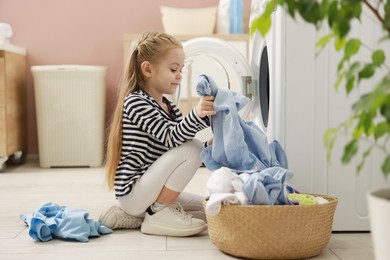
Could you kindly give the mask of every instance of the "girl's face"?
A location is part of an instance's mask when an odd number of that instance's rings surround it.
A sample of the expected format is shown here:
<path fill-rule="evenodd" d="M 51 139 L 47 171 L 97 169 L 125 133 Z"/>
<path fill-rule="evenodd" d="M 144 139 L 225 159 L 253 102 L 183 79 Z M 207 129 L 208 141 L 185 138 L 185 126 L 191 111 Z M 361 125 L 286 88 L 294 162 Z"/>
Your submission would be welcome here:
<path fill-rule="evenodd" d="M 184 65 L 185 57 L 184 52 L 182 48 L 174 48 L 168 51 L 165 57 L 161 58 L 159 62 L 154 64 L 150 64 L 150 74 L 146 81 L 147 83 L 146 90 L 152 92 L 159 95 L 168 94 L 174 94 L 180 83 L 182 78 L 182 69 Z"/>

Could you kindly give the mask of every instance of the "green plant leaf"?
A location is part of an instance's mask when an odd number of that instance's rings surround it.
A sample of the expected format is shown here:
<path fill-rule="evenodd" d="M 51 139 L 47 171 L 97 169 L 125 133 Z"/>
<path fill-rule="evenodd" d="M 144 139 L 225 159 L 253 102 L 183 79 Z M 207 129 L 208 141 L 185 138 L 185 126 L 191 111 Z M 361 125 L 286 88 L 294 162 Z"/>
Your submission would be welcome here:
<path fill-rule="evenodd" d="M 384 172 L 385 177 L 387 177 L 390 173 L 390 156 L 387 156 L 383 163 L 381 167 L 383 174 Z"/>
<path fill-rule="evenodd" d="M 387 31 L 390 35 L 390 1 L 388 0 L 387 0 L 385 5 L 384 6 L 383 10 L 385 10 L 384 20 L 383 22 L 383 26 Z"/>
<path fill-rule="evenodd" d="M 271 27 L 272 23 L 271 17 L 272 13 L 275 9 L 276 5 L 275 6 L 275 1 L 271 1 L 267 3 L 265 10 L 258 18 L 253 21 L 251 25 L 250 32 L 252 34 L 256 32 L 254 31 L 259 31 L 263 37 L 264 36 L 265 36 Z"/>
<path fill-rule="evenodd" d="M 344 152 L 342 158 L 342 162 L 345 164 L 349 163 L 351 160 L 356 154 L 358 150 L 358 141 L 353 139 L 344 147 Z"/>
<path fill-rule="evenodd" d="M 341 37 L 345 37 L 348 33 L 350 29 L 350 27 L 349 18 L 344 15 L 343 16 L 342 12 L 338 18 L 337 24 L 336 22 L 334 25 L 334 29 L 338 34 Z"/>
<path fill-rule="evenodd" d="M 346 38 L 341 38 L 338 36 L 337 36 L 334 44 L 335 50 L 338 51 L 342 50 L 345 46 L 346 42 Z"/>
<path fill-rule="evenodd" d="M 371 64 L 366 64 L 363 69 L 359 72 L 358 77 L 358 81 L 362 80 L 360 79 L 368 78 L 372 77 L 374 74 L 377 66 L 374 64 L 373 64 L 369 63 Z"/>
<path fill-rule="evenodd" d="M 375 140 L 377 140 L 381 137 L 386 134 L 390 134 L 390 125 L 386 122 L 379 122 L 375 127 L 374 132 L 374 136 Z"/>
<path fill-rule="evenodd" d="M 360 65 L 360 63 L 358 62 L 354 62 L 350 67 L 349 65 L 349 69 L 346 73 L 345 77 L 347 81 L 346 84 L 346 89 L 348 95 L 353 89 L 355 85 L 355 81 L 356 77 L 355 75 L 357 70 L 359 69 Z"/>
<path fill-rule="evenodd" d="M 259 31 L 263 37 L 264 36 L 265 36 L 269 30 L 271 26 L 272 22 L 271 23 L 271 18 L 264 13 L 261 16 L 254 20 L 251 26 L 251 34 L 253 34 L 257 31 Z"/>
<path fill-rule="evenodd" d="M 347 60 L 344 58 L 340 60 L 337 67 L 337 71 L 340 72 L 343 68 L 344 66 L 344 62 Z"/>
<path fill-rule="evenodd" d="M 349 32 L 351 27 L 351 23 L 352 19 L 356 18 L 359 19 L 361 12 L 362 8 L 361 7 L 361 1 L 359 0 L 347 0 L 343 1 L 335 1 L 333 2 L 337 2 L 335 15 L 332 18 L 332 23 L 331 27 L 334 32 L 341 38 L 345 37 Z M 334 8 L 333 5 L 332 8 Z"/>
<path fill-rule="evenodd" d="M 294 0 L 287 0 L 283 1 L 279 1 L 278 5 L 279 4 L 282 5 L 284 1 L 287 5 L 287 10 L 290 16 L 293 18 L 295 17 L 295 13 L 296 7 L 295 9 L 295 4 Z"/>
<path fill-rule="evenodd" d="M 315 47 L 317 48 L 316 55 L 314 56 L 318 57 L 318 56 L 321 52 L 326 46 L 329 42 L 334 36 L 333 32 L 322 37 L 316 42 Z"/>
<path fill-rule="evenodd" d="M 361 45 L 361 41 L 358 39 L 354 38 L 349 40 L 348 40 L 345 47 L 344 52 L 344 56 L 346 60 L 348 60 L 359 51 Z"/>
<path fill-rule="evenodd" d="M 355 115 L 359 118 L 359 122 L 360 126 L 364 126 L 366 133 L 373 133 L 375 127 L 374 126 L 373 122 L 378 113 L 378 110 L 385 104 L 386 100 L 386 96 L 384 96 L 380 90 L 380 88 L 376 88 L 376 90 L 362 95 L 358 101 L 354 103 L 352 107 Z M 366 122 L 371 122 L 371 125 L 366 125 L 365 121 Z"/>
<path fill-rule="evenodd" d="M 343 79 L 347 72 L 347 71 L 344 70 L 344 71 L 339 72 L 338 75 L 337 81 L 335 83 L 335 89 L 338 89 L 340 84 L 341 84 L 342 79 Z"/>
<path fill-rule="evenodd" d="M 351 74 L 355 74 L 356 72 L 360 67 L 360 62 L 357 61 L 353 63 L 352 64 L 349 69 L 350 73 Z"/>
<path fill-rule="evenodd" d="M 334 23 L 337 18 L 338 12 L 338 5 L 337 1 L 333 1 L 329 4 L 327 14 L 328 20 L 328 24 L 330 28 L 333 28 Z"/>
<path fill-rule="evenodd" d="M 371 147 L 367 149 L 363 154 L 361 162 L 358 164 L 357 169 L 357 173 L 360 173 L 362 169 L 364 166 L 366 159 L 370 154 L 372 149 L 372 147 Z"/>
<path fill-rule="evenodd" d="M 333 128 L 331 129 L 327 129 L 323 137 L 324 143 L 327 149 L 327 160 L 330 161 L 331 159 L 331 155 L 334 145 L 336 138 L 335 134 L 336 135 L 338 131 L 338 129 L 337 128 Z"/>
<path fill-rule="evenodd" d="M 317 47 L 318 49 L 318 47 L 322 48 L 326 46 L 329 42 L 332 37 L 333 39 L 334 35 L 331 33 L 322 37 L 316 42 L 315 47 Z"/>
<path fill-rule="evenodd" d="M 355 139 L 359 139 L 362 135 L 364 132 L 364 128 L 360 126 L 358 126 L 354 128 L 353 133 L 353 138 Z"/>
<path fill-rule="evenodd" d="M 357 169 L 357 174 L 359 174 L 364 166 L 365 162 L 365 159 L 361 159 L 363 160 L 357 165 L 356 171 Z"/>
<path fill-rule="evenodd" d="M 355 82 L 355 76 L 351 76 L 351 77 L 347 79 L 346 87 L 346 91 L 348 95 L 353 89 Z"/>
<path fill-rule="evenodd" d="M 390 103 L 384 103 L 380 108 L 380 112 L 382 116 L 384 116 L 387 122 L 390 123 Z M 386 99 L 389 100 L 389 98 Z"/>
<path fill-rule="evenodd" d="M 342 5 L 345 9 L 347 12 L 349 19 L 355 18 L 359 19 L 361 15 L 362 9 L 362 1 L 360 0 L 349 0 L 345 1 L 342 1 Z"/>
<path fill-rule="evenodd" d="M 379 67 L 379 66 L 383 64 L 385 60 L 385 54 L 383 50 L 375 50 L 377 51 L 373 52 L 371 59 L 372 58 L 373 65 L 374 64 Z"/>
<path fill-rule="evenodd" d="M 358 125 L 364 128 L 364 132 L 366 135 L 367 136 L 371 135 L 371 134 L 374 130 L 374 126 L 373 121 L 375 117 L 375 113 L 373 113 L 371 111 L 365 112 L 364 112 L 359 115 L 359 121 Z"/>
<path fill-rule="evenodd" d="M 303 19 L 307 22 L 312 24 L 317 25 L 320 20 L 322 19 L 321 14 L 323 13 L 322 8 L 322 7 L 317 1 L 309 0 L 298 0 L 297 5 L 298 11 Z"/>

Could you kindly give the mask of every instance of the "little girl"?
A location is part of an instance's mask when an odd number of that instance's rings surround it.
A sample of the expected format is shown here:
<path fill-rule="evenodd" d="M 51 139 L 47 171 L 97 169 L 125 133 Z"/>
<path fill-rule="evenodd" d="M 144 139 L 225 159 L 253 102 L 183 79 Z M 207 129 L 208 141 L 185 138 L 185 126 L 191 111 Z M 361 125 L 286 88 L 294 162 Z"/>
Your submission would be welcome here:
<path fill-rule="evenodd" d="M 178 108 L 164 96 L 174 94 L 180 83 L 182 78 L 181 72 L 184 65 L 185 56 L 181 43 L 169 35 L 162 33 L 149 32 L 142 35 L 137 46 L 131 55 L 126 77 L 126 83 L 121 87 L 118 100 L 111 125 L 108 140 L 106 164 L 108 172 L 108 186 L 115 189 L 115 194 L 120 206 L 113 206 L 100 216 L 99 221 L 110 228 L 135 228 L 141 226 L 142 233 L 171 236 L 189 236 L 197 234 L 207 229 L 201 196 L 182 192 L 197 171 L 201 163 L 200 154 L 204 146 L 211 145 L 212 139 L 204 144 L 193 138 L 197 132 L 209 126 L 208 116 L 216 114 L 213 106 L 214 96 L 202 97 L 198 103 L 188 115 L 184 117 Z"/>

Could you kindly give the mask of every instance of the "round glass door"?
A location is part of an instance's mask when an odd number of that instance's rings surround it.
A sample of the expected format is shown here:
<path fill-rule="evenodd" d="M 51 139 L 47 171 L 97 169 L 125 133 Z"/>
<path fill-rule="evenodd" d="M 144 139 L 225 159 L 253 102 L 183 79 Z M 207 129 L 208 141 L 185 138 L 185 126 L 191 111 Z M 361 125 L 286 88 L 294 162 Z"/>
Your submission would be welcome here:
<path fill-rule="evenodd" d="M 261 109 L 261 113 L 264 126 L 268 127 L 269 110 L 270 92 L 269 66 L 267 46 L 265 46 L 262 51 L 262 53 L 260 57 L 260 70 L 258 82 L 259 82 L 259 100 Z"/>

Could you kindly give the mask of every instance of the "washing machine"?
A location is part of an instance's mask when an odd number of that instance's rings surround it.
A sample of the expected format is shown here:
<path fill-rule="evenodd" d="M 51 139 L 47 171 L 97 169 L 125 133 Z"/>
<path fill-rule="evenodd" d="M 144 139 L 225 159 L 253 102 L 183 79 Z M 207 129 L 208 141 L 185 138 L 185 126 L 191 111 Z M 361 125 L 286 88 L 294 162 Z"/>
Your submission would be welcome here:
<path fill-rule="evenodd" d="M 268 135 L 268 141 L 278 140 L 285 151 L 289 162 L 289 168 L 294 174 L 292 185 L 301 192 L 330 195 L 340 198 L 335 215 L 333 231 L 369 231 L 368 215 L 365 195 L 368 190 L 388 185 L 389 181 L 382 176 L 379 165 L 382 157 L 376 153 L 372 154 L 360 173 L 356 175 L 356 164 L 344 165 L 340 160 L 344 142 L 349 142 L 348 138 L 340 138 L 333 150 L 333 158 L 330 163 L 327 159 L 327 151 L 323 141 L 323 136 L 327 129 L 336 127 L 350 115 L 350 104 L 356 101 L 350 95 L 348 101 L 340 90 L 335 90 L 332 83 L 337 81 L 337 75 L 332 68 L 337 68 L 339 54 L 330 45 L 319 54 L 315 47 L 319 39 L 328 33 L 325 27 L 318 31 L 299 18 L 292 19 L 282 9 L 278 8 L 272 14 L 272 26 L 265 38 L 256 33 L 249 38 L 249 53 L 246 58 L 235 48 L 222 40 L 211 38 L 196 38 L 186 41 L 184 45 L 189 70 L 183 73 L 183 81 L 189 80 L 188 85 L 193 89 L 183 90 L 182 94 L 193 90 L 196 95 L 193 85 L 198 72 L 210 74 L 220 88 L 225 87 L 249 97 L 251 101 L 241 113 L 243 118 L 254 122 Z M 353 35 L 364 42 L 373 44 L 372 49 L 377 48 L 371 39 L 381 38 L 377 23 L 364 12 L 362 18 L 364 22 L 353 25 Z M 252 0 L 251 21 L 261 14 L 267 0 Z M 198 58 L 208 60 L 196 66 Z"/>
<path fill-rule="evenodd" d="M 219 88 L 228 88 L 233 91 L 246 96 L 252 101 L 240 111 L 241 117 L 255 123 L 266 133 L 269 140 L 277 140 L 283 145 L 282 135 L 275 131 L 279 129 L 278 122 L 283 121 L 281 111 L 277 106 L 281 104 L 278 100 L 278 96 L 281 91 L 277 89 L 275 82 L 275 56 L 273 42 L 274 35 L 272 30 L 263 38 L 258 32 L 249 38 L 249 58 L 245 57 L 242 52 L 225 40 L 213 37 L 199 37 L 188 40 L 183 45 L 186 56 L 185 68 L 183 72 L 182 86 L 178 94 L 178 103 L 185 99 L 180 98 L 180 96 L 188 97 L 189 96 L 193 97 L 197 95 L 194 85 L 197 77 L 201 74 L 206 74 L 212 77 L 217 84 Z M 210 129 L 207 129 L 198 135 L 199 139 L 208 139 L 211 134 Z M 187 86 L 193 86 L 189 89 Z"/>

